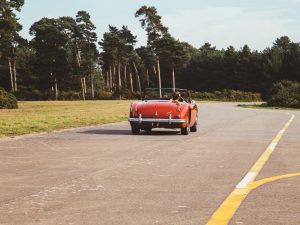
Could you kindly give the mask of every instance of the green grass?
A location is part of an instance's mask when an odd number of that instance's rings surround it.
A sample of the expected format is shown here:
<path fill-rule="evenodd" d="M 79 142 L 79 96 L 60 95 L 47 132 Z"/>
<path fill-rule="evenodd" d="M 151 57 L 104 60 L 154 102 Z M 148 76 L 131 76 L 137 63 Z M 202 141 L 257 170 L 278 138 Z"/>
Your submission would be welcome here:
<path fill-rule="evenodd" d="M 263 103 L 261 104 L 250 105 L 244 104 L 237 105 L 240 107 L 249 108 L 264 109 L 282 110 L 300 110 L 300 108 L 295 108 L 283 107 L 279 107 L 269 106 L 265 103 Z"/>
<path fill-rule="evenodd" d="M 50 132 L 50 131 L 76 127 L 92 125 L 109 123 L 123 121 L 127 121 L 131 101 L 55 101 L 45 101 L 37 102 L 26 101 L 18 103 L 20 109 L 8 110 L 0 110 L 0 137 L 11 136 L 40 132 Z"/>

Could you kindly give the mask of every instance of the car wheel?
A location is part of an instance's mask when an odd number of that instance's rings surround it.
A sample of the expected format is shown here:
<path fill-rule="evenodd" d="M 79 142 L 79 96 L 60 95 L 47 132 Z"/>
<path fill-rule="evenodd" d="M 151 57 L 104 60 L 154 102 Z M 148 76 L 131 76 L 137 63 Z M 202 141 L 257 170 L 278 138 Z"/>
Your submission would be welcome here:
<path fill-rule="evenodd" d="M 148 134 L 151 134 L 152 128 L 151 127 L 149 128 L 145 128 L 145 132 Z"/>
<path fill-rule="evenodd" d="M 140 128 L 138 127 L 132 126 L 131 129 L 133 135 L 137 135 L 140 134 Z"/>
<path fill-rule="evenodd" d="M 186 127 L 185 128 L 181 128 L 181 134 L 184 135 L 188 135 L 190 132 L 190 126 L 189 122 L 188 122 Z"/>
<path fill-rule="evenodd" d="M 192 132 L 197 132 L 197 121 L 193 124 L 195 125 L 191 127 L 190 130 Z"/>

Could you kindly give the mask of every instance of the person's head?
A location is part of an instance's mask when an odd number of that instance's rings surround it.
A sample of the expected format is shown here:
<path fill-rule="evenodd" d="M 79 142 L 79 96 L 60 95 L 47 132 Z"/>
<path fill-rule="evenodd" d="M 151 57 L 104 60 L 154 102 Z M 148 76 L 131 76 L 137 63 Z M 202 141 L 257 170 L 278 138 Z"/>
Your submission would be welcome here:
<path fill-rule="evenodd" d="M 177 91 L 172 94 L 172 99 L 174 100 L 178 100 L 180 97 L 180 92 Z"/>

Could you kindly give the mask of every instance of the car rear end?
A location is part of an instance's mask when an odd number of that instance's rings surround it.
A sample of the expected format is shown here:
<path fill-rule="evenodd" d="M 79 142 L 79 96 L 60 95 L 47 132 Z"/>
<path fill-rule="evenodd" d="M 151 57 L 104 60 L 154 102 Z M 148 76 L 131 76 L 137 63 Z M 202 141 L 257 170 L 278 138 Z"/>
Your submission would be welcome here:
<path fill-rule="evenodd" d="M 137 131 L 139 129 L 148 131 L 154 128 L 181 128 L 187 126 L 188 120 L 187 116 L 183 112 L 183 108 L 185 108 L 185 104 L 176 102 L 168 101 L 146 101 L 138 103 L 133 103 L 131 107 L 129 121 L 133 129 L 133 130 Z"/>

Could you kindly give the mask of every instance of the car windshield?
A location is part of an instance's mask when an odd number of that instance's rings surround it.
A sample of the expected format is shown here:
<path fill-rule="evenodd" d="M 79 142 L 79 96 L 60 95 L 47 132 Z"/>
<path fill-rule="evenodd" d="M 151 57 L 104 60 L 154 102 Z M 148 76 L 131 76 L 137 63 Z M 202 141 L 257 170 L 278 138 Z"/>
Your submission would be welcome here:
<path fill-rule="evenodd" d="M 173 88 L 160 88 L 162 89 L 156 88 L 146 88 L 144 92 L 144 100 L 170 100 L 172 97 L 173 91 L 174 93 Z M 188 101 L 189 97 L 188 95 L 188 91 L 185 89 L 176 89 L 174 90 L 180 92 L 180 94 L 182 98 L 182 100 Z M 160 89 L 161 91 L 161 97 L 160 94 Z"/>

